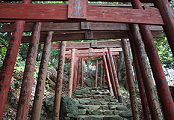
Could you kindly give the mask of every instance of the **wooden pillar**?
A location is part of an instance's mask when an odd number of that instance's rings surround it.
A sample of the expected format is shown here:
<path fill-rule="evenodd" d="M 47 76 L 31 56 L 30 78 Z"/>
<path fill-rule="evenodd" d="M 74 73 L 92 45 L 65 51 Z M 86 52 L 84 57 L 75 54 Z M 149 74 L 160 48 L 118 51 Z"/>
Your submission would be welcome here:
<path fill-rule="evenodd" d="M 83 78 L 84 66 L 84 61 L 82 57 L 81 64 L 82 64 L 81 69 L 81 87 L 83 87 Z"/>
<path fill-rule="evenodd" d="M 103 86 L 105 86 L 106 72 L 105 74 L 104 65 L 104 61 L 103 64 Z"/>
<path fill-rule="evenodd" d="M 174 106 L 173 101 L 170 90 L 168 86 L 167 80 L 166 80 L 165 76 L 161 63 L 156 47 L 154 42 L 153 37 L 150 30 L 148 25 L 139 25 L 142 37 L 143 37 L 143 41 L 145 45 L 146 50 L 150 63 L 152 70 L 156 85 L 158 93 L 162 107 L 165 119 L 174 119 L 174 112 L 173 114 Z M 142 9 L 142 8 L 141 4 L 139 0 L 137 0 L 132 2 L 134 8 Z M 172 39 L 174 40 L 173 38 L 174 37 L 172 33 Z M 174 22 L 174 19 L 172 19 L 173 20 Z M 164 97 L 165 96 L 167 97 Z"/>
<path fill-rule="evenodd" d="M 41 22 L 36 22 L 34 25 L 33 30 L 29 47 L 27 57 L 25 68 L 24 74 L 23 77 L 22 84 L 21 88 L 19 101 L 18 106 L 16 118 L 18 120 L 26 120 L 28 116 L 29 105 L 31 93 L 33 81 L 34 75 L 35 66 L 36 58 L 38 47 L 39 42 L 40 38 Z"/>
<path fill-rule="evenodd" d="M 116 98 L 118 98 L 117 90 L 114 77 L 113 73 L 110 59 L 109 54 L 107 49 L 106 47 L 106 52 L 107 50 L 106 55 L 108 63 L 109 73 L 111 77 L 111 81 L 112 87 L 115 97 Z"/>
<path fill-rule="evenodd" d="M 79 88 L 79 84 L 80 76 L 80 59 L 78 59 L 78 69 L 77 73 L 78 71 L 77 78 L 77 88 Z"/>
<path fill-rule="evenodd" d="M 96 60 L 96 72 L 95 83 L 95 87 L 97 87 L 97 83 L 98 75 L 98 60 Z"/>
<path fill-rule="evenodd" d="M 75 53 L 75 49 L 72 49 L 71 58 L 71 64 L 70 68 L 69 81 L 68 93 L 68 97 L 70 97 L 71 99 L 73 85 L 73 81 L 74 69 L 74 61 Z"/>
<path fill-rule="evenodd" d="M 168 40 L 168 42 L 171 48 L 171 49 L 174 57 L 174 37 L 173 32 L 174 34 L 174 14 L 168 0 L 153 0 L 155 7 L 157 7 L 159 10 L 161 14 L 162 18 L 164 22 L 163 28 L 165 33 Z"/>
<path fill-rule="evenodd" d="M 64 65 L 65 57 L 66 45 L 66 41 L 61 41 L 61 45 L 59 57 L 59 62 L 58 67 L 57 78 L 56 82 L 55 95 L 54 103 L 53 114 L 53 120 L 59 120 L 59 116 L 60 106 L 61 100 L 62 84 L 63 79 Z"/>
<path fill-rule="evenodd" d="M 139 25 L 142 37 L 143 37 L 143 41 L 145 45 L 146 50 L 150 63 L 152 70 L 156 85 L 158 93 L 162 107 L 165 119 L 174 119 L 174 112 L 173 114 L 174 106 L 173 101 L 169 87 L 166 79 L 165 76 L 161 63 L 156 47 L 154 42 L 153 37 L 150 30 L 148 25 Z M 136 1 L 132 1 L 133 7 L 137 9 L 142 9 L 142 7 L 139 0 L 134 0 Z M 172 38 L 174 41 L 173 37 L 174 37 L 172 33 Z M 172 19 L 173 20 L 174 22 L 174 19 Z M 167 97 L 164 97 L 165 96 Z"/>
<path fill-rule="evenodd" d="M 36 87 L 34 101 L 33 105 L 32 112 L 31 120 L 40 120 L 40 116 L 42 103 L 44 91 L 45 85 L 45 81 L 47 73 L 47 69 L 49 61 L 49 59 L 51 48 L 51 43 L 53 32 L 51 31 L 49 32 L 48 33 L 47 38 L 45 40 L 42 56 L 42 58 L 40 66 L 38 78 Z"/>
<path fill-rule="evenodd" d="M 133 119 L 135 120 L 139 120 L 138 107 L 136 101 L 136 96 L 134 84 L 133 78 L 132 67 L 130 60 L 128 47 L 127 44 L 127 40 L 125 39 L 123 39 L 121 40 L 122 44 L 123 51 L 125 64 L 127 77 L 127 81 L 129 89 L 130 98 L 132 111 Z"/>
<path fill-rule="evenodd" d="M 100 75 L 101 73 L 100 80 L 100 85 L 102 88 L 102 83 L 103 71 L 103 64 L 100 65 L 101 71 Z"/>
<path fill-rule="evenodd" d="M 122 99 L 120 91 L 120 88 L 117 76 L 117 72 L 115 67 L 114 60 L 112 56 L 112 54 L 110 48 L 108 48 L 109 56 L 111 61 L 112 69 L 115 81 L 116 88 L 118 97 L 118 101 L 121 103 L 122 103 Z"/>
<path fill-rule="evenodd" d="M 10 85 L 11 80 L 14 67 L 16 60 L 16 59 L 18 52 L 22 37 L 25 25 L 25 21 L 21 20 L 17 20 L 15 23 L 15 26 L 12 33 L 7 50 L 6 55 L 4 60 L 3 65 L 1 69 L 0 78 L 0 99 L 1 103 L 0 112 L 0 119 L 2 119 L 3 114 L 7 98 Z M 23 0 L 23 4 L 30 4 L 31 2 L 31 0 Z"/>
<path fill-rule="evenodd" d="M 159 120 L 163 119 L 162 117 L 162 113 L 160 107 L 157 94 L 156 91 L 156 90 L 151 73 L 151 72 L 147 59 L 146 53 L 144 47 L 144 45 L 141 39 L 141 36 L 138 29 L 138 25 L 134 24 L 132 25 L 130 25 L 130 27 L 133 37 L 134 41 L 130 39 L 130 44 L 134 44 L 133 45 L 136 49 L 138 55 L 136 56 L 139 56 L 138 61 L 139 59 L 139 63 L 141 67 L 141 71 L 143 76 L 143 81 L 145 88 L 145 90 L 149 106 L 149 107 L 151 114 L 151 118 L 154 120 Z"/>
<path fill-rule="evenodd" d="M 109 72 L 107 64 L 105 55 L 103 55 L 102 59 L 103 57 L 103 62 L 105 70 L 106 77 L 107 79 L 106 78 L 108 85 L 111 95 L 113 94 L 113 90 L 111 84 L 109 73 Z"/>
<path fill-rule="evenodd" d="M 141 72 L 140 65 L 139 65 L 137 52 L 134 46 L 133 47 L 131 43 L 131 47 L 133 58 L 133 60 L 135 68 L 137 78 L 139 90 L 140 94 L 142 107 L 143 109 L 144 119 L 146 120 L 150 120 L 151 118 L 149 109 L 146 95 L 143 81 L 143 77 Z M 131 32 L 129 32 L 129 39 L 131 39 L 131 42 L 133 40 Z"/>
<path fill-rule="evenodd" d="M 77 81 L 78 67 L 78 57 L 75 57 L 74 60 L 74 72 L 73 85 L 73 90 L 75 90 L 77 86 Z"/>

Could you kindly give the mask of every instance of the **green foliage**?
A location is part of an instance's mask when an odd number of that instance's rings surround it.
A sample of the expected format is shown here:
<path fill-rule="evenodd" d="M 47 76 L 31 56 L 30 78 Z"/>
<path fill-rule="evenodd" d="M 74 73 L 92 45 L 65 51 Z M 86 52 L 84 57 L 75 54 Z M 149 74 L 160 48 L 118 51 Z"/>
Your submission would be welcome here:
<path fill-rule="evenodd" d="M 174 63 L 173 54 L 172 53 L 166 37 L 164 33 L 163 35 L 163 38 L 158 38 L 154 39 L 154 41 L 156 45 L 157 50 L 162 64 L 165 68 L 173 68 L 174 70 Z"/>

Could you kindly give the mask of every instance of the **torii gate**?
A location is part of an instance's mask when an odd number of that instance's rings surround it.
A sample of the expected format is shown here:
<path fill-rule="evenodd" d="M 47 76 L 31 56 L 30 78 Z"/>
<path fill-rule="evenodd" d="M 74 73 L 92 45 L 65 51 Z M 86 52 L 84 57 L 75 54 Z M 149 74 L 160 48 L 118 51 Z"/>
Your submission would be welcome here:
<path fill-rule="evenodd" d="M 143 10 L 139 0 L 132 1 L 126 0 L 109 0 L 107 1 L 122 2 L 131 2 L 134 9 L 122 8 L 108 7 L 104 7 L 88 6 L 87 3 L 88 0 L 79 1 L 75 0 L 69 0 L 69 5 L 57 5 L 35 4 L 29 4 L 32 2 L 29 0 L 23 0 L 23 4 L 7 3 L 0 3 L 0 16 L 1 22 L 11 22 L 17 20 L 14 27 L 12 35 L 7 52 L 1 71 L 0 78 L 0 98 L 2 102 L 2 107 L 0 107 L 0 118 L 1 120 L 6 100 L 14 66 L 17 54 L 22 37 L 23 29 L 24 31 L 25 21 L 37 22 L 34 28 L 32 40 L 30 41 L 30 45 L 28 57 L 29 58 L 26 64 L 26 72 L 31 73 L 27 76 L 29 74 L 24 74 L 26 80 L 32 79 L 31 75 L 33 71 L 31 65 L 28 67 L 29 64 L 34 64 L 35 52 L 37 49 L 37 44 L 41 25 L 40 21 L 62 22 L 63 21 L 69 22 L 82 21 L 87 22 L 92 21 L 115 22 L 129 23 L 133 23 L 133 25 L 130 25 L 130 31 L 128 32 L 128 36 L 130 40 L 131 48 L 136 50 L 133 50 L 134 59 L 137 58 L 133 64 L 140 65 L 141 73 L 143 77 L 143 82 L 151 114 L 152 119 L 162 119 L 158 101 L 155 90 L 155 86 L 151 83 L 152 79 L 149 73 L 150 68 L 147 65 L 146 56 L 143 43 L 141 40 L 141 35 L 144 42 L 147 54 L 149 58 L 157 89 L 159 96 L 165 119 L 173 119 L 174 115 L 174 111 L 173 100 L 171 97 L 170 91 L 165 77 L 159 57 L 157 53 L 156 49 L 151 32 L 148 26 L 150 24 L 162 25 L 166 34 L 169 43 L 174 55 L 174 39 L 173 35 L 174 31 L 174 24 L 173 19 L 174 15 L 169 3 L 167 0 L 148 0 L 147 2 L 153 2 L 158 9 L 152 9 L 147 8 Z M 61 47 L 62 47 L 61 58 L 63 58 L 63 52 L 65 48 L 65 44 L 63 41 Z M 136 115 L 137 111 L 133 111 L 133 118 L 138 120 L 138 116 Z M 60 119 L 56 110 L 53 119 Z M 28 102 L 28 97 L 27 99 L 22 99 L 21 104 Z M 21 91 L 21 96 L 25 98 L 26 92 Z M 83 9 L 77 9 L 80 7 L 74 9 L 75 5 L 79 6 Z M 134 24 L 139 24 L 141 34 L 140 36 L 140 33 L 137 25 Z M 125 64 L 129 65 L 129 58 L 126 59 L 127 63 Z M 123 38 L 123 41 L 123 46 L 127 44 Z M 61 79 L 62 71 L 59 75 L 59 80 Z M 26 119 L 27 115 L 25 113 L 23 119 Z M 22 110 L 18 110 L 18 115 Z M 17 117 L 17 119 L 21 119 L 21 117 Z M 145 2 L 147 1 L 142 0 L 141 2 Z M 58 89 L 60 89 L 57 82 Z M 16 7 L 21 9 L 15 9 Z M 29 90 L 27 94 L 30 94 Z M 137 72 L 138 67 L 136 67 Z M 130 73 L 130 71 L 126 73 Z M 57 90 L 57 94 L 59 91 Z"/>

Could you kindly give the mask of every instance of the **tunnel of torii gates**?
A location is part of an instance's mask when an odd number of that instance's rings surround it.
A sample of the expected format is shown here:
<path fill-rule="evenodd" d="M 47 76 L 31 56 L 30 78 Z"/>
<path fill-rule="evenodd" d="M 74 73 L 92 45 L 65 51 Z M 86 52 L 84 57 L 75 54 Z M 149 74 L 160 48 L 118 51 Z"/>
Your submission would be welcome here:
<path fill-rule="evenodd" d="M 164 118 L 167 120 L 174 120 L 174 109 L 173 100 L 162 67 L 153 39 L 153 37 L 161 37 L 160 31 L 161 33 L 162 29 L 165 33 L 173 54 L 174 56 L 174 15 L 169 3 L 167 0 L 101 0 L 99 1 L 112 2 L 129 2 L 133 5 L 130 8 L 122 7 L 104 5 L 92 5 L 88 4 L 88 0 L 69 0 L 68 4 L 31 4 L 32 0 L 23 0 L 22 3 L 3 3 L 11 0 L 0 0 L 0 22 L 16 22 L 12 25 L 4 25 L 1 32 L 12 32 L 11 38 L 9 44 L 1 71 L 0 76 L 0 100 L 1 104 L 0 109 L 0 119 L 2 119 L 3 114 L 15 63 L 19 48 L 20 43 L 30 43 L 29 46 L 23 78 L 16 117 L 17 120 L 26 120 L 28 115 L 30 97 L 37 51 L 39 42 L 44 42 L 42 57 L 33 106 L 31 120 L 39 120 L 43 96 L 45 80 L 49 57 L 50 49 L 60 49 L 57 80 L 55 91 L 55 96 L 53 114 L 53 120 L 59 120 L 59 115 L 60 103 L 62 84 L 64 64 L 65 57 L 70 58 L 71 62 L 69 81 L 69 89 L 68 96 L 71 97 L 72 91 L 79 86 L 79 73 L 78 68 L 79 60 L 84 61 L 88 59 L 96 58 L 96 67 L 100 63 L 98 60 L 102 59 L 103 66 L 106 77 L 106 82 L 111 93 L 122 103 L 121 95 L 119 89 L 119 85 L 116 73 L 116 64 L 119 62 L 115 60 L 115 56 L 119 55 L 118 51 L 123 50 L 127 76 L 127 81 L 129 89 L 132 112 L 134 120 L 138 120 L 139 118 L 138 109 L 136 101 L 135 90 L 132 72 L 132 66 L 130 60 L 128 49 L 128 44 L 130 43 L 133 59 L 134 67 L 136 72 L 139 89 L 141 97 L 142 106 L 145 119 L 160 120 Z M 69 43 L 68 40 L 92 40 L 91 43 Z M 121 41 L 109 41 L 99 42 L 98 39 L 121 39 Z M 141 6 L 140 2 L 145 3 L 153 3 L 155 7 Z M 32 31 L 32 36 L 22 36 L 24 31 Z M 51 45 L 51 41 L 62 41 L 55 44 Z M 94 2 L 99 0 L 90 0 Z M 151 73 L 151 69 L 153 74 L 153 79 Z"/>

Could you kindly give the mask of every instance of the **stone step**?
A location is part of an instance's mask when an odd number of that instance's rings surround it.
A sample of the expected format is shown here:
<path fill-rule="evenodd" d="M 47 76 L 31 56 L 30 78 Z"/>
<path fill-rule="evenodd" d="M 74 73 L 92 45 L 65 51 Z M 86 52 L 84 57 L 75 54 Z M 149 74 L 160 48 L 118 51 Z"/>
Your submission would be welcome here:
<path fill-rule="evenodd" d="M 84 109 L 79 109 L 78 114 L 79 115 L 118 115 L 119 114 L 119 110 L 98 110 Z"/>
<path fill-rule="evenodd" d="M 131 117 L 129 118 L 124 118 L 118 115 L 85 115 L 87 116 L 81 115 L 83 116 L 79 116 L 78 115 L 77 120 L 128 120 L 131 119 L 129 120 L 133 119 Z"/>
<path fill-rule="evenodd" d="M 107 99 L 102 98 L 101 100 L 101 98 L 95 99 L 85 98 L 82 98 L 74 100 L 77 102 L 75 103 L 77 103 L 85 105 L 121 105 L 121 103 L 118 103 L 118 100 L 111 98 L 105 98 Z"/>
<path fill-rule="evenodd" d="M 79 104 L 78 107 L 78 109 L 84 109 L 97 110 L 121 110 L 122 111 L 127 110 L 127 107 L 123 105 L 83 105 Z"/>
<path fill-rule="evenodd" d="M 76 98 L 89 98 L 93 99 L 102 98 L 106 98 L 110 97 L 113 98 L 110 96 L 102 95 L 100 94 L 96 95 L 86 94 L 78 95 L 74 94 L 73 97 Z"/>
<path fill-rule="evenodd" d="M 111 95 L 109 91 L 110 90 L 89 90 L 86 89 L 82 90 L 75 90 L 73 93 L 76 95 L 85 95 L 83 94 L 88 95 L 100 95 L 98 94 L 103 95 Z"/>

